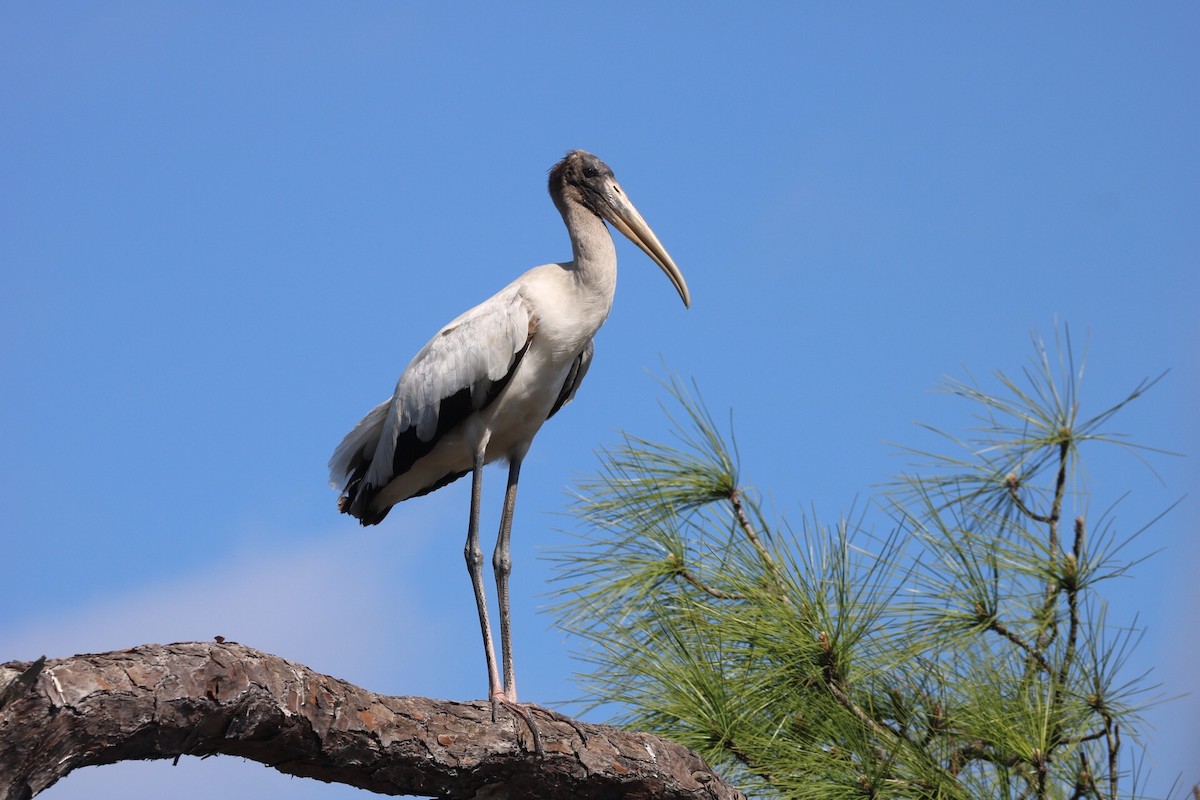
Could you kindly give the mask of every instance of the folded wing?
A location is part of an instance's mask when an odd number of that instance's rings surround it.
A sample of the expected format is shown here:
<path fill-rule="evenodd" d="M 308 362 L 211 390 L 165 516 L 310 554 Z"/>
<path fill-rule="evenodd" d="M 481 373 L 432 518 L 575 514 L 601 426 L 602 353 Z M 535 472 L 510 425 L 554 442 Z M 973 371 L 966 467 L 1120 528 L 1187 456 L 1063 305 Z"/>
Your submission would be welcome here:
<path fill-rule="evenodd" d="M 418 460 L 432 452 L 439 439 L 476 412 L 488 406 L 506 386 L 527 348 L 537 325 L 519 288 L 513 285 L 460 316 L 437 333 L 412 360 L 399 379 L 393 398 L 373 409 L 344 439 L 329 461 L 331 485 L 343 492 L 338 508 L 372 525 L 387 513 L 369 511 L 371 499 L 391 481 L 409 471 Z M 408 496 L 426 493 L 464 474 L 471 467 L 468 463 L 459 470 L 431 478 L 430 483 Z"/>

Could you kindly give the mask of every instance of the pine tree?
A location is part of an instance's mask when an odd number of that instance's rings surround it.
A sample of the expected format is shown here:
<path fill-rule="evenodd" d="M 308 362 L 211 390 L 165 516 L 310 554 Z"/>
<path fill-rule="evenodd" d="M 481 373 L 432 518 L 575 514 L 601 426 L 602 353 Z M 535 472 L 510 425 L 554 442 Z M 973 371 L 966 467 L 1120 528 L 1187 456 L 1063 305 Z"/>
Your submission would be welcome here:
<path fill-rule="evenodd" d="M 621 724 L 664 735 L 696 750 L 756 796 L 796 798 L 1105 798 L 1137 795 L 1136 758 L 1130 747 L 1152 686 L 1123 672 L 1139 630 L 1109 625 L 1102 589 L 1136 563 L 1125 547 L 1140 533 L 1120 533 L 1110 519 L 1087 520 L 1088 497 L 1080 468 L 1083 450 L 1104 444 L 1139 449 L 1108 429 L 1114 415 L 1158 381 L 1146 380 L 1104 411 L 1085 417 L 1077 394 L 1080 375 L 1067 336 L 1053 354 L 1035 337 L 1035 355 L 1017 379 L 997 372 L 995 393 L 984 392 L 974 380 L 948 381 L 943 389 L 974 404 L 980 424 L 962 437 L 945 436 L 950 454 L 910 451 L 916 466 L 877 494 L 875 508 L 886 512 L 891 532 L 880 536 L 865 528 L 864 515 L 827 524 L 811 517 L 796 531 L 770 518 L 740 475 L 736 453 L 694 390 L 676 378 L 665 383 L 681 413 L 672 419 L 674 440 L 665 444 L 626 434 L 617 446 L 602 452 L 599 474 L 580 483 L 575 512 L 584 524 L 580 540 L 557 555 L 556 610 L 563 627 L 584 642 L 582 688 L 592 706 L 614 706 Z"/>

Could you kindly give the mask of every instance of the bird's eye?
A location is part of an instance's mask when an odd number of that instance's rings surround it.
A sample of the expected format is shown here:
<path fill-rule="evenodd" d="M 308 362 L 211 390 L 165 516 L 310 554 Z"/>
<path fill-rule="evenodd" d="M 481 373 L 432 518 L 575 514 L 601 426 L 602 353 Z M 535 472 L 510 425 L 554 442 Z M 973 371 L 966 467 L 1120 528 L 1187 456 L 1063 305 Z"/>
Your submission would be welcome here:
<path fill-rule="evenodd" d="M 598 176 L 599 172 L 595 167 L 590 165 L 584 167 L 584 176 L 587 178 L 594 178 Z"/>

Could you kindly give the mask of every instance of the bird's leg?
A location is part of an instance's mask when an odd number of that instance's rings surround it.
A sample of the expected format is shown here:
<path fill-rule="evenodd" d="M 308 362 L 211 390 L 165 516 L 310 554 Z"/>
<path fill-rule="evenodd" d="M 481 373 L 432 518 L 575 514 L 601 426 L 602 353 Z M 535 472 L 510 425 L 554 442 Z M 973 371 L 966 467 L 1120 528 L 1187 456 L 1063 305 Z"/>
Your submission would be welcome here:
<path fill-rule="evenodd" d="M 515 685 L 510 699 L 502 688 L 494 651 L 482 573 L 483 557 L 478 534 L 481 498 L 482 478 L 486 445 L 486 440 L 476 452 L 473 459 L 471 507 L 468 536 L 464 552 L 476 599 L 489 676 L 489 698 L 492 710 L 492 721 L 496 723 L 499 705 L 506 705 L 525 720 L 532 734 L 535 752 L 540 756 L 545 754 L 540 735 L 529 711 L 515 702 Z M 511 647 L 508 634 L 507 574 L 510 570 L 506 569 L 503 583 L 498 583 L 498 596 L 503 599 L 501 607 L 501 620 L 506 676 L 512 676 Z M 510 469 L 509 489 L 506 497 L 504 517 L 508 524 L 502 524 L 503 553 L 505 561 L 508 561 L 507 543 L 508 533 L 511 526 L 512 500 L 515 496 L 516 478 L 514 470 Z M 501 549 L 498 542 L 497 553 Z"/>
<path fill-rule="evenodd" d="M 509 475 L 498 537 L 493 559 L 500 618 L 501 653 L 504 679 L 504 695 L 507 700 L 515 703 L 517 698 L 512 647 L 509 590 L 509 579 L 512 567 L 510 548 L 511 531 L 521 463 L 521 456 L 513 456 L 510 461 Z"/>
<path fill-rule="evenodd" d="M 464 553 L 475 595 L 484 645 L 489 678 L 489 698 L 492 702 L 493 714 L 493 721 L 495 721 L 497 701 L 504 697 L 497 667 L 488 613 L 482 572 L 483 556 L 479 541 L 479 524 L 482 480 L 486 443 L 479 447 L 474 456 L 473 464 L 471 506 L 468 535 Z"/>
<path fill-rule="evenodd" d="M 545 756 L 540 733 L 529 709 L 520 705 L 517 701 L 511 639 L 510 607 L 508 585 L 511 568 L 510 539 L 520 467 L 523 453 L 511 456 L 508 481 L 498 537 L 493 559 L 499 609 L 504 682 L 503 691 L 498 693 L 494 688 L 491 694 L 493 718 L 495 722 L 497 707 L 503 704 L 524 720 L 532 735 L 535 753 L 540 756 Z M 494 675 L 494 656 L 489 651 L 489 667 Z"/>

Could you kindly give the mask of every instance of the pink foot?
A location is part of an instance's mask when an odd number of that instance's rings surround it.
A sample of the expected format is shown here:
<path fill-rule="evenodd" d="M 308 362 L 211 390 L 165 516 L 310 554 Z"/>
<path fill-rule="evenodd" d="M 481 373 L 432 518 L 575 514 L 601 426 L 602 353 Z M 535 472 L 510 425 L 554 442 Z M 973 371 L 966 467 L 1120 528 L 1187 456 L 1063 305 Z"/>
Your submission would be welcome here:
<path fill-rule="evenodd" d="M 525 706 L 513 700 L 509 700 L 503 691 L 492 693 L 490 701 L 492 709 L 492 721 L 496 723 L 499 706 L 503 706 L 507 708 L 513 713 L 523 719 L 532 734 L 535 753 L 540 757 L 544 757 L 544 750 L 539 730 L 536 726 L 529 709 Z"/>

